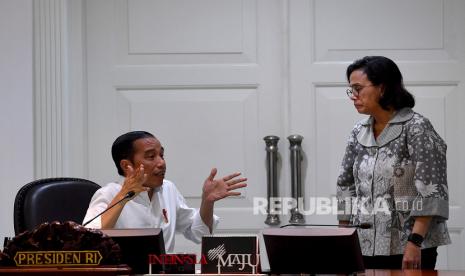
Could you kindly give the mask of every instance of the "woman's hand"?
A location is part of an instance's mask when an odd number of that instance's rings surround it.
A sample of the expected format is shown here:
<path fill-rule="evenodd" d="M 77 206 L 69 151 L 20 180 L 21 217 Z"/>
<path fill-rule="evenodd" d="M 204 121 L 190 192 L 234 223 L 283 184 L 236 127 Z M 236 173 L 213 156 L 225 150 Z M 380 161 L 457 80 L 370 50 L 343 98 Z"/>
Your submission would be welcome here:
<path fill-rule="evenodd" d="M 411 242 L 407 242 L 404 252 L 402 264 L 402 269 L 421 269 L 421 248 L 417 246 Z"/>

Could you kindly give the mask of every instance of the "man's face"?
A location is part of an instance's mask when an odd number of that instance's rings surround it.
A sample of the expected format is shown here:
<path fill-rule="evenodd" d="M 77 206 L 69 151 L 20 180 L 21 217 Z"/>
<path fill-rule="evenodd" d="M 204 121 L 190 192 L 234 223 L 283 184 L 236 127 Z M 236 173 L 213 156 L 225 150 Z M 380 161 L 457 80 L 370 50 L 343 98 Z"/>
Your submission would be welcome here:
<path fill-rule="evenodd" d="M 159 141 L 155 138 L 149 137 L 151 138 L 142 138 L 137 140 L 133 142 L 134 151 L 135 151 L 132 162 L 132 164 L 135 171 L 143 163 L 145 175 L 147 173 L 147 180 L 144 185 L 144 186 L 152 188 L 158 187 L 162 185 L 166 170 L 166 164 L 164 158 L 164 149 Z"/>

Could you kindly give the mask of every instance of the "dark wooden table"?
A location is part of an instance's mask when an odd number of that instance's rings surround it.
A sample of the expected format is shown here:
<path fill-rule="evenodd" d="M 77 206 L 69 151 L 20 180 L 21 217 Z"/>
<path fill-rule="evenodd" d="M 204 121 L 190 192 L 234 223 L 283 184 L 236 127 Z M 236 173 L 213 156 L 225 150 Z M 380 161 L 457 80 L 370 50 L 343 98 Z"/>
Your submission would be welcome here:
<path fill-rule="evenodd" d="M 130 275 L 131 271 L 130 267 L 126 265 L 118 265 L 114 266 L 106 266 L 84 267 L 37 267 L 33 268 L 21 267 L 0 267 L 0 274 L 15 275 L 28 275 L 32 274 L 39 275 L 86 275 L 106 275 L 110 276 L 117 275 Z"/>
<path fill-rule="evenodd" d="M 437 270 L 366 270 L 365 273 L 359 275 L 374 276 L 460 276 L 465 276 L 465 271 L 457 271 Z"/>

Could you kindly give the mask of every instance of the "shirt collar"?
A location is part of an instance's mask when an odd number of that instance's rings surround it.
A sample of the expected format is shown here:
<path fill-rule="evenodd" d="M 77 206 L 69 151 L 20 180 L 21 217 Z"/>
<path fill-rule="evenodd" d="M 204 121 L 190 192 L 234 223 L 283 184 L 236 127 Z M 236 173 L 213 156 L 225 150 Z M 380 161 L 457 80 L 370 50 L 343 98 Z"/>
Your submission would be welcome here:
<path fill-rule="evenodd" d="M 414 113 L 414 112 L 411 108 L 405 107 L 395 112 L 394 116 L 391 119 L 388 123 L 388 124 L 401 123 L 409 120 L 413 117 Z M 374 119 L 371 115 L 369 117 L 361 121 L 362 126 L 372 126 L 373 124 Z"/>
<path fill-rule="evenodd" d="M 400 123 L 406 122 L 407 121 L 411 119 L 414 115 L 414 111 L 410 108 L 406 107 L 407 108 L 403 108 L 397 111 L 394 116 L 389 122 L 389 124 Z"/>
<path fill-rule="evenodd" d="M 397 111 L 388 123 L 382 133 L 378 137 L 377 139 L 374 138 L 373 127 L 372 128 L 374 118 L 371 116 L 361 122 L 362 126 L 363 126 L 357 136 L 357 141 L 361 144 L 366 147 L 380 147 L 385 145 L 391 141 L 395 139 L 401 134 L 402 130 L 402 123 L 408 121 L 413 117 L 414 113 L 411 108 L 404 108 Z"/>

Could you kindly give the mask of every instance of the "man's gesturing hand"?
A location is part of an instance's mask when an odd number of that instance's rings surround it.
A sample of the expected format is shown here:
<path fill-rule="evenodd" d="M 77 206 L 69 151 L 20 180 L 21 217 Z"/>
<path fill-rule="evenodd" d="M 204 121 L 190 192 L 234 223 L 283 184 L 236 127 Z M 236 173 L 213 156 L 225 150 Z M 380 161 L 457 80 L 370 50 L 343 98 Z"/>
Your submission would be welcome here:
<path fill-rule="evenodd" d="M 147 179 L 147 175 L 144 171 L 144 166 L 141 164 L 135 171 L 129 164 L 128 169 L 129 172 L 125 179 L 121 192 L 125 196 L 129 191 L 133 191 L 136 195 L 143 191 L 148 191 L 150 188 L 143 186 Z"/>
<path fill-rule="evenodd" d="M 241 194 L 241 193 L 234 190 L 248 186 L 245 182 L 248 178 L 236 178 L 242 173 L 234 173 L 223 177 L 218 179 L 214 179 L 217 173 L 217 169 L 213 168 L 210 174 L 204 183 L 203 189 L 203 193 L 202 198 L 208 202 L 214 202 L 223 198 L 230 196 L 237 196 Z"/>

